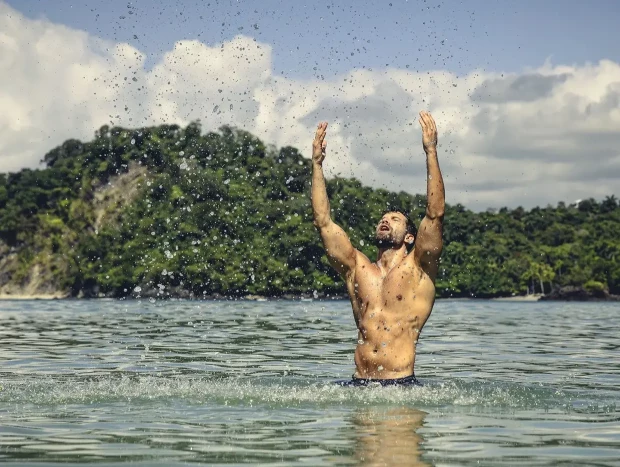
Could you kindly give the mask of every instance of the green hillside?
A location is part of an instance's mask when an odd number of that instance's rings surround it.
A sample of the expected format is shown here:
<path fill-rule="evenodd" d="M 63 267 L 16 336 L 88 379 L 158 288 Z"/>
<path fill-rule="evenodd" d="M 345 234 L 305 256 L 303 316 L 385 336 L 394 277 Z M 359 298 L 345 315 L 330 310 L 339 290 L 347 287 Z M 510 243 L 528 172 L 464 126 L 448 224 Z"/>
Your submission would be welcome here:
<path fill-rule="evenodd" d="M 6 294 L 61 292 L 69 296 L 103 296 L 119 297 L 143 295 L 176 296 L 319 296 L 344 294 L 343 284 L 330 268 L 312 221 L 309 195 L 311 166 L 294 147 L 271 148 L 250 133 L 229 127 L 203 134 L 198 122 L 184 128 L 172 124 L 140 129 L 101 128 L 90 143 L 70 139 L 44 156 L 47 168 L 0 175 L 0 292 Z M 620 208 L 614 195 L 598 202 L 591 199 L 572 205 L 475 213 L 460 205 L 446 207 L 445 246 L 436 287 L 440 297 L 493 297 L 545 290 L 568 284 L 620 294 Z M 377 255 L 371 239 L 376 224 L 386 205 L 412 210 L 412 218 L 422 218 L 426 197 L 366 188 L 358 180 L 338 178 L 327 181 L 334 219 L 347 230 L 354 244 L 372 259 Z"/>

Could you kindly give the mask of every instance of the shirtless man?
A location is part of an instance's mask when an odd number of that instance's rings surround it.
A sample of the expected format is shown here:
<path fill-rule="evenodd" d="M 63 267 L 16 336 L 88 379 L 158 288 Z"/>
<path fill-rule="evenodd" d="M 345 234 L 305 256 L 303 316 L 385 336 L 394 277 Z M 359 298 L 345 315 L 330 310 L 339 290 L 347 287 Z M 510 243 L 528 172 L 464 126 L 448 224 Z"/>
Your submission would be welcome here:
<path fill-rule="evenodd" d="M 435 298 L 435 283 L 442 246 L 442 236 L 445 201 L 444 185 L 437 158 L 437 129 L 431 114 L 422 110 L 419 120 L 422 130 L 422 139 L 427 161 L 427 202 L 426 213 L 417 233 L 414 224 L 400 211 L 389 211 L 384 214 L 376 227 L 376 243 L 379 248 L 377 261 L 373 262 L 353 246 L 344 230 L 332 221 L 322 167 L 326 154 L 326 123 L 319 123 L 313 144 L 312 203 L 315 225 L 319 232 L 330 263 L 345 281 L 358 331 L 358 343 L 355 353 L 356 370 L 351 381 L 340 382 L 344 385 L 366 385 L 373 380 L 382 385 L 419 384 L 414 375 L 416 345 L 421 331 L 431 312 Z"/>

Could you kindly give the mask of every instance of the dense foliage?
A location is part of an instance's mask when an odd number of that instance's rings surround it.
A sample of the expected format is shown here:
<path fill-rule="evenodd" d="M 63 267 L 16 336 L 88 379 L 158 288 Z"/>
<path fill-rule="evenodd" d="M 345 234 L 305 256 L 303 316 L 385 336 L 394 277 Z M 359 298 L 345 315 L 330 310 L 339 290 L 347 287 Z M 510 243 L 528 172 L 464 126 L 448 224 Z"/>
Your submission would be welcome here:
<path fill-rule="evenodd" d="M 0 175 L 0 286 L 35 281 L 33 270 L 48 282 L 46 286 L 75 295 L 125 296 L 152 289 L 164 296 L 189 290 L 195 296 L 295 295 L 320 296 L 344 293 L 343 283 L 330 268 L 312 221 L 310 203 L 310 164 L 294 147 L 272 148 L 247 132 L 228 127 L 203 135 L 198 121 L 184 128 L 170 124 L 137 130 L 102 127 L 89 144 L 70 139 L 44 156 L 47 168 Z M 491 211 L 475 213 L 460 205 L 448 206 L 445 221 L 445 244 L 437 287 L 437 295 L 490 297 L 546 291 L 557 285 L 577 285 L 620 293 L 620 208 L 614 195 L 598 202 L 591 198 L 569 206 Z M 414 219 L 421 219 L 425 206 L 425 197 L 368 188 L 353 179 L 335 178 L 327 182 L 334 219 L 348 232 L 355 246 L 374 259 L 377 253 L 372 241 L 375 225 L 387 205 L 411 210 Z"/>

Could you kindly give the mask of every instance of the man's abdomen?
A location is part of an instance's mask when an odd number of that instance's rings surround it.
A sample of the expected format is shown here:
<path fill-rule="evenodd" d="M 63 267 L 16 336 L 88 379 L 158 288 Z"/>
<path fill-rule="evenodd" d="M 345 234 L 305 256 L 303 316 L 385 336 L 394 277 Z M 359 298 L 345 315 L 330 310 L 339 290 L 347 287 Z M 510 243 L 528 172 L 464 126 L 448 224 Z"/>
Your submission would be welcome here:
<path fill-rule="evenodd" d="M 367 311 L 365 315 L 360 321 L 358 343 L 355 354 L 356 372 L 356 377 L 365 378 L 388 379 L 404 377 L 413 374 L 415 358 L 415 343 L 418 333 L 413 330 L 411 319 L 391 315 L 382 311 L 372 312 Z"/>

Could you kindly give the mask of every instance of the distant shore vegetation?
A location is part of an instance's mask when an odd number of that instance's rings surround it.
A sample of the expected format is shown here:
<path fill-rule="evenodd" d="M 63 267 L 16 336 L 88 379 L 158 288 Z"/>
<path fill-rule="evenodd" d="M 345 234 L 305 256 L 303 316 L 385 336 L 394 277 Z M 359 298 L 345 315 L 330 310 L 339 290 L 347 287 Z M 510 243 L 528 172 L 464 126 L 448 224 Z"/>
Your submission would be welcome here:
<path fill-rule="evenodd" d="M 310 162 L 294 147 L 274 148 L 247 132 L 227 126 L 204 134 L 198 121 L 184 128 L 172 125 L 133 129 L 103 126 L 89 143 L 70 139 L 44 156 L 45 168 L 0 175 L 0 295 L 54 295 L 74 297 L 204 297 L 289 296 L 314 298 L 344 295 L 344 284 L 328 264 L 318 235 L 313 226 L 310 202 Z M 569 286 L 596 293 L 620 294 L 620 207 L 615 195 L 601 200 L 585 199 L 575 203 L 526 210 L 520 207 L 474 212 L 459 204 L 446 207 L 444 249 L 436 285 L 437 297 L 470 297 L 487 298 L 546 293 Z M 424 216 L 425 196 L 365 187 L 358 180 L 337 177 L 327 181 L 333 217 L 349 235 L 354 245 L 372 259 L 377 255 L 372 239 L 377 221 L 385 207 L 405 208 L 417 222 Z"/>

